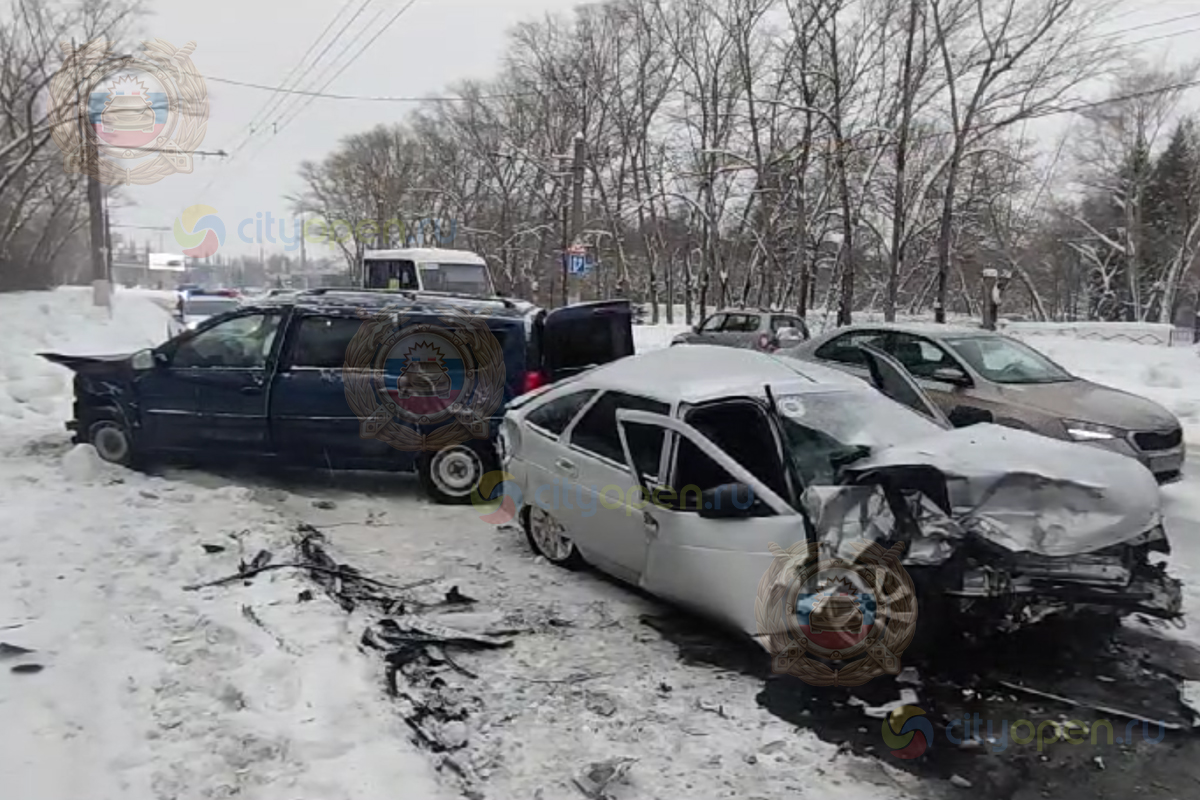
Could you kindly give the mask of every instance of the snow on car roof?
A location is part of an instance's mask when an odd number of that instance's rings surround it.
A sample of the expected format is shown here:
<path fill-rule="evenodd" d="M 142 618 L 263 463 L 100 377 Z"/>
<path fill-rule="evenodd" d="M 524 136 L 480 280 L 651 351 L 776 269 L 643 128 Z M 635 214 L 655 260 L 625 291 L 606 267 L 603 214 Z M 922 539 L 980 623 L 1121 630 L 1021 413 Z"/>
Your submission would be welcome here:
<path fill-rule="evenodd" d="M 747 349 L 704 345 L 677 345 L 622 359 L 591 371 L 575 385 L 611 389 L 653 398 L 667 403 L 698 402 L 735 395 L 763 396 L 768 383 L 776 395 L 836 390 L 860 390 L 868 388 L 864 381 L 838 370 L 786 357 L 778 357 Z"/>
<path fill-rule="evenodd" d="M 363 256 L 365 260 L 383 259 L 388 260 L 411 260 L 417 262 L 450 263 L 487 265 L 485 260 L 477 254 L 469 251 L 434 248 L 406 248 L 393 250 L 369 250 L 364 252 Z"/>
<path fill-rule="evenodd" d="M 933 338 L 965 336 L 977 336 L 1000 335 L 996 332 L 979 327 L 973 327 L 962 325 L 941 324 L 933 322 L 921 322 L 868 323 L 860 323 L 831 330 L 830 333 L 841 333 L 858 330 L 881 330 L 907 332 L 924 335 Z"/>

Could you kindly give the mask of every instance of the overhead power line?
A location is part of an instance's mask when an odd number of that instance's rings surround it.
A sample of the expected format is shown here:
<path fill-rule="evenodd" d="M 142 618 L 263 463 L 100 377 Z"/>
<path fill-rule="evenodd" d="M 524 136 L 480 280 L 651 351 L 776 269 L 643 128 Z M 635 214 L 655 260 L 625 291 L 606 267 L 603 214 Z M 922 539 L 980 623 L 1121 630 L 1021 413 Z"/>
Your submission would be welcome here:
<path fill-rule="evenodd" d="M 359 50 L 330 77 L 317 91 L 323 92 L 379 39 L 402 16 L 415 5 L 416 0 L 408 0 Z M 314 98 L 310 96 L 298 105 L 290 115 L 278 118 L 271 134 L 272 138 L 277 135 L 313 102 Z"/>
<path fill-rule="evenodd" d="M 281 89 L 267 85 L 218 77 L 206 76 L 205 80 L 233 85 L 294 95 L 308 96 L 316 98 L 373 102 L 405 102 L 409 103 L 432 102 L 469 102 L 474 100 L 501 99 L 536 96 L 536 92 L 503 93 L 480 95 L 475 97 L 455 96 L 374 96 L 350 95 L 291 89 Z"/>

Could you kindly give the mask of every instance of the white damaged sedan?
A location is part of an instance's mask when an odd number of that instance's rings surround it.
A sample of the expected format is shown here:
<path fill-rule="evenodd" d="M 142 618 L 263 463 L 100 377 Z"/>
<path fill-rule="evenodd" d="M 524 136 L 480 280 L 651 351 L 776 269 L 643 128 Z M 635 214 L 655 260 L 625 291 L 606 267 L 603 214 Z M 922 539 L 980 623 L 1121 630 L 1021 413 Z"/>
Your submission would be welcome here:
<path fill-rule="evenodd" d="M 759 635 L 755 614 L 756 592 L 773 559 L 772 548 L 809 542 L 838 555 L 855 540 L 905 544 L 903 563 L 923 596 L 935 595 L 954 610 L 1012 624 L 1084 608 L 1180 617 L 1181 588 L 1150 555 L 1168 551 L 1156 480 L 1144 466 L 1123 456 L 985 423 L 954 429 L 899 364 L 877 350 L 868 352 L 875 385 L 819 365 L 742 349 L 695 346 L 660 350 L 614 362 L 515 401 L 507 412 L 500 442 L 503 470 L 519 490 L 519 517 L 533 548 L 551 562 L 569 567 L 587 563 L 647 591 L 753 635 Z"/>

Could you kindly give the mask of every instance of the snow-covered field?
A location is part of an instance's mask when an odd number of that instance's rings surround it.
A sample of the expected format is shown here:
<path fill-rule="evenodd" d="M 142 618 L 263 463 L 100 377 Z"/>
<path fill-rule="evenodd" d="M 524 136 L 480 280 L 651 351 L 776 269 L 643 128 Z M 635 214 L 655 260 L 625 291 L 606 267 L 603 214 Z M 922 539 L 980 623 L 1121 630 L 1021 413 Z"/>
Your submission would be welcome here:
<path fill-rule="evenodd" d="M 252 582 L 189 591 L 184 586 L 232 574 L 264 548 L 288 562 L 296 522 L 308 522 L 327 532 L 339 557 L 377 577 L 403 583 L 432 577 L 431 597 L 453 586 L 481 602 L 470 616 L 522 630 L 510 649 L 458 658 L 479 680 L 444 675 L 482 702 L 467 726 L 461 759 L 482 779 L 488 799 L 581 797 L 570 778 L 586 763 L 623 755 L 638 758 L 617 798 L 836 796 L 849 799 L 938 795 L 946 791 L 876 759 L 856 756 L 765 711 L 759 681 L 720 661 L 727 653 L 693 653 L 688 642 L 647 625 L 669 613 L 654 600 L 594 574 L 564 572 L 532 557 L 520 531 L 484 524 L 472 508 L 429 505 L 410 476 L 274 476 L 181 471 L 155 477 L 100 465 L 88 447 L 72 448 L 61 422 L 70 416 L 71 373 L 36 357 L 36 351 L 121 352 L 156 343 L 166 332 L 166 314 L 156 296 L 119 291 L 112 317 L 93 307 L 87 290 L 0 295 L 0 642 L 35 651 L 21 656 L 0 648 L 0 787 L 19 800 L 144 800 L 230 797 L 311 800 L 453 797 L 460 789 L 436 756 L 417 750 L 394 702 L 384 696 L 382 665 L 357 646 L 368 618 L 332 604 L 290 569 L 266 573 Z M 1194 350 L 1041 338 L 1033 342 L 1076 373 L 1158 399 L 1183 419 L 1190 442 L 1200 448 L 1200 359 Z M 1176 635 L 1200 641 L 1200 463 L 1192 461 L 1185 481 L 1164 490 L 1174 573 L 1185 578 L 1189 629 Z M 685 325 L 634 328 L 638 350 L 666 346 Z M 41 672 L 11 672 L 31 664 Z"/>

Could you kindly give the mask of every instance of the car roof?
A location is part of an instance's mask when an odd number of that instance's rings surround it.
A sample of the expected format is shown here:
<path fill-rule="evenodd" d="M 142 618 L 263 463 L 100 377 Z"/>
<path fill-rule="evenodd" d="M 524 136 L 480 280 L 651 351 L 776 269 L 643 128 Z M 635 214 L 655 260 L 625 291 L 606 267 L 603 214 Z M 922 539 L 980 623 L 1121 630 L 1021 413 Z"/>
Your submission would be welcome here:
<path fill-rule="evenodd" d="M 796 316 L 788 312 L 778 311 L 772 311 L 768 309 L 756 308 L 723 308 L 713 312 L 713 315 L 718 314 L 785 314 L 789 316 Z"/>
<path fill-rule="evenodd" d="M 875 391 L 863 381 L 842 371 L 787 357 L 780 357 L 748 349 L 703 345 L 678 345 L 628 357 L 594 369 L 571 384 L 576 389 L 609 389 L 650 398 L 673 405 L 679 402 L 694 403 L 734 396 L 765 396 L 767 384 L 775 395 L 837 391 Z"/>
<path fill-rule="evenodd" d="M 941 324 L 932 322 L 896 322 L 890 323 L 883 322 L 879 323 L 858 323 L 830 330 L 825 336 L 829 337 L 838 334 L 860 331 L 878 330 L 913 333 L 935 339 L 964 336 L 977 336 L 1002 335 L 996 332 L 979 327 L 960 325 Z"/>
<path fill-rule="evenodd" d="M 479 255 L 470 251 L 435 248 L 406 248 L 391 250 L 369 250 L 364 252 L 363 256 L 364 260 L 383 259 L 410 260 L 420 262 L 452 263 L 486 265 L 486 261 Z"/>

